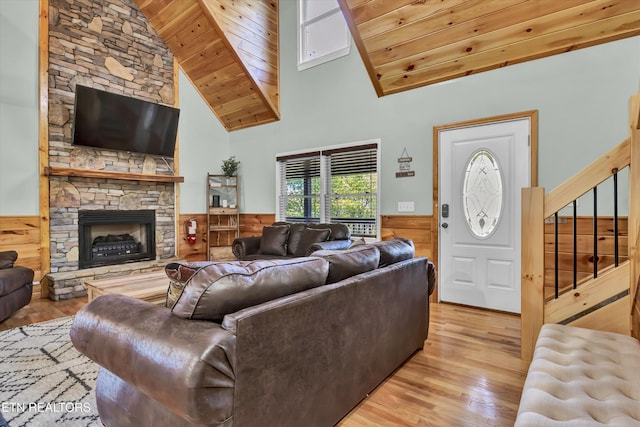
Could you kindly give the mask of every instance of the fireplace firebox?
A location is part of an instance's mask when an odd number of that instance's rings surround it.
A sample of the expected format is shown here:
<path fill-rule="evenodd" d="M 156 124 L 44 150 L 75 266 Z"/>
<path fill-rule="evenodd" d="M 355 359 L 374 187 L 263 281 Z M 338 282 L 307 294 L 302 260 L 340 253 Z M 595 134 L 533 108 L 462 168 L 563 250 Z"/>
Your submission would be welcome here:
<path fill-rule="evenodd" d="M 94 267 L 155 259 L 155 210 L 82 210 L 78 212 L 79 242 L 79 268 L 84 269 Z"/>

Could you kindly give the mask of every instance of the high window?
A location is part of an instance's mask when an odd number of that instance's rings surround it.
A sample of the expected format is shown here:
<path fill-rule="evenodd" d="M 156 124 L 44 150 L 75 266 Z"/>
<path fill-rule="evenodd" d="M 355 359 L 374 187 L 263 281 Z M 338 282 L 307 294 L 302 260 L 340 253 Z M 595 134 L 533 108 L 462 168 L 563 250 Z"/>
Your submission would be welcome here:
<path fill-rule="evenodd" d="M 343 15 L 336 0 L 298 0 L 298 70 L 300 71 L 349 54 L 351 42 L 350 34 Z"/>
<path fill-rule="evenodd" d="M 350 228 L 352 235 L 356 236 L 376 238 L 378 234 L 378 196 L 379 142 L 375 141 L 356 145 L 329 147 L 313 151 L 279 155 L 277 157 L 278 221 L 303 222 L 343 223 Z"/>

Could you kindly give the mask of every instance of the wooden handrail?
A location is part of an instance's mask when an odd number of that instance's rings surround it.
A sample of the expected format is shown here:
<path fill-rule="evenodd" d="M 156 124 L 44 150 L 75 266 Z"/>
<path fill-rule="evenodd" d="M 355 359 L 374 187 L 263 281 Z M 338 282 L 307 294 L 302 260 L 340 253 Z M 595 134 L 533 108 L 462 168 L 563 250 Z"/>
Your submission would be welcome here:
<path fill-rule="evenodd" d="M 630 98 L 630 115 L 631 113 L 630 121 L 632 130 L 640 130 L 640 93 L 639 93 Z"/>
<path fill-rule="evenodd" d="M 620 170 L 630 165 L 630 138 L 628 138 L 606 153 L 569 179 L 547 194 L 545 198 L 544 219 L 549 217 L 580 197 L 586 192 L 595 187 L 607 179 L 610 178 L 614 170 Z"/>

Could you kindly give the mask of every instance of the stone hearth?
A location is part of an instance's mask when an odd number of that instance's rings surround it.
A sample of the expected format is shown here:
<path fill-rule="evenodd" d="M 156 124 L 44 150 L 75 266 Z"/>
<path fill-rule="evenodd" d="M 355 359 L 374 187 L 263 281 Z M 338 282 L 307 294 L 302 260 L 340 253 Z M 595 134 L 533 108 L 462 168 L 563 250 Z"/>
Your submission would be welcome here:
<path fill-rule="evenodd" d="M 83 283 L 88 280 L 100 279 L 142 273 L 147 273 L 160 270 L 170 262 L 180 262 L 184 261 L 177 258 L 170 258 L 161 260 L 137 262 L 135 263 L 98 267 L 87 269 L 56 273 L 50 273 L 44 276 L 43 281 L 43 286 L 47 286 L 49 290 L 49 298 L 57 301 L 87 294 L 86 287 Z M 167 289 L 169 284 L 169 279 L 167 279 Z"/>

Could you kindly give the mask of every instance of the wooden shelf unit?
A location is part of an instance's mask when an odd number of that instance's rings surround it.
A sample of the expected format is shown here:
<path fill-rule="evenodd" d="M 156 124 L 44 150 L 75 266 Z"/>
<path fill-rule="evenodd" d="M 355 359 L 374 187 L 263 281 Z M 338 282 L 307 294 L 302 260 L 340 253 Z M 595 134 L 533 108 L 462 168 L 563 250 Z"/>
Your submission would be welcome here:
<path fill-rule="evenodd" d="M 233 259 L 231 248 L 233 240 L 239 236 L 238 177 L 234 176 L 229 177 L 222 175 L 218 175 L 208 174 L 207 185 L 207 198 L 208 212 L 207 217 L 208 237 L 207 252 L 209 261 L 217 261 Z"/>

